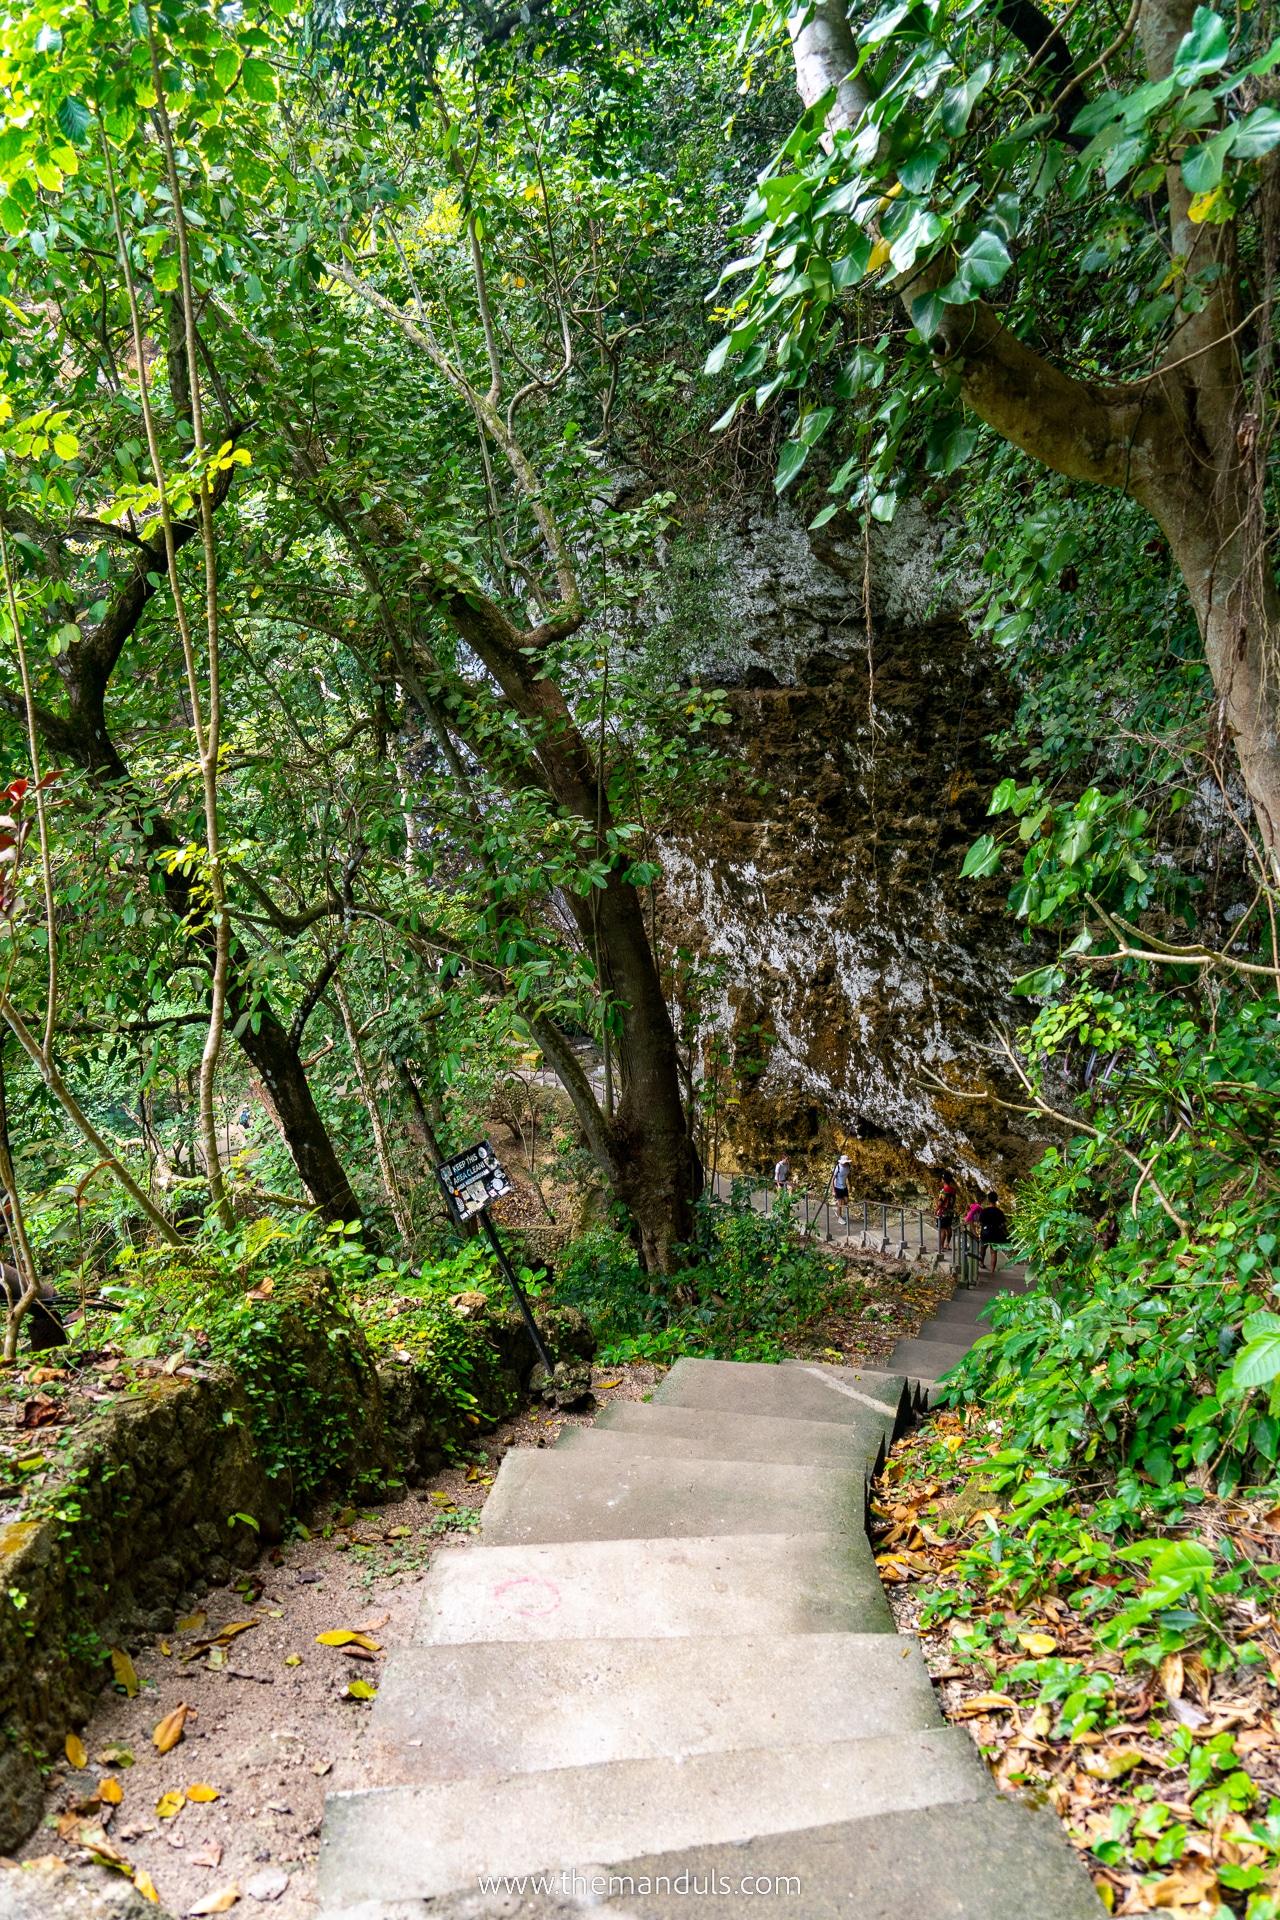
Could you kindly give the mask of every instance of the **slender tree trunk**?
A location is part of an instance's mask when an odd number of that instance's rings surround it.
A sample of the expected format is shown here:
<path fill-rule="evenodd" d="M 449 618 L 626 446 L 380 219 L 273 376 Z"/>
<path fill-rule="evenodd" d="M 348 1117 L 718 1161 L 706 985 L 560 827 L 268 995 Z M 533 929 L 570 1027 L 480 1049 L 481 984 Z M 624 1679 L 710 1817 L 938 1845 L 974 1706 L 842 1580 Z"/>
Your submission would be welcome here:
<path fill-rule="evenodd" d="M 410 1239 L 410 1225 L 404 1209 L 386 1132 L 377 1103 L 377 1094 L 360 1041 L 359 1030 L 340 974 L 334 974 L 333 986 L 350 1052 L 373 1133 L 378 1162 L 387 1199 L 401 1239 L 406 1242 Z"/>

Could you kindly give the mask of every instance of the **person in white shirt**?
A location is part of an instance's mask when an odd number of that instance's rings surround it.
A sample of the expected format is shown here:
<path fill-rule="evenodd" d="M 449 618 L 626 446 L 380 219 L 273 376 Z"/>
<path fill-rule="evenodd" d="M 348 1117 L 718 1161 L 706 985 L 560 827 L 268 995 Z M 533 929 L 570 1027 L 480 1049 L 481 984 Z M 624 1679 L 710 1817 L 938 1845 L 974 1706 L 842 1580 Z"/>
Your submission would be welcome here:
<path fill-rule="evenodd" d="M 784 1152 L 775 1165 L 774 1174 L 775 1187 L 780 1191 L 789 1191 L 791 1183 L 791 1171 L 789 1157 Z"/>

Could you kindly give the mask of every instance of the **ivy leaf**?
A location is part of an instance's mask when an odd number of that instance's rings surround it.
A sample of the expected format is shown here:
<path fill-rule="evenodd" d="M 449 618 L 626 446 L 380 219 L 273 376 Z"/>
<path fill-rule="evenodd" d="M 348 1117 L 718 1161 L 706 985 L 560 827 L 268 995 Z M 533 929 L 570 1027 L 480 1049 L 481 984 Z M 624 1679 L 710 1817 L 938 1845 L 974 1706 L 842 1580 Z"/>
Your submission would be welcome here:
<path fill-rule="evenodd" d="M 800 473 L 808 458 L 810 447 L 799 440 L 786 442 L 781 451 L 774 480 L 775 493 L 780 495 Z"/>
<path fill-rule="evenodd" d="M 1243 160 L 1257 158 L 1272 150 L 1280 141 L 1280 110 L 1269 106 L 1260 106 L 1236 125 L 1230 148 L 1232 158 Z"/>
<path fill-rule="evenodd" d="M 982 835 L 967 852 L 961 871 L 961 878 L 986 878 L 999 871 L 999 846 L 994 835 Z"/>
<path fill-rule="evenodd" d="M 975 103 L 990 81 L 994 68 L 993 62 L 983 63 L 958 86 L 948 89 L 943 97 L 940 110 L 940 119 L 944 131 L 954 139 L 965 132 Z"/>
<path fill-rule="evenodd" d="M 1173 76 L 1181 86 L 1187 87 L 1203 76 L 1220 71 L 1229 58 L 1230 42 L 1227 27 L 1222 17 L 1209 8 L 1201 6 L 1196 8 L 1191 29 L 1182 39 L 1175 54 Z"/>

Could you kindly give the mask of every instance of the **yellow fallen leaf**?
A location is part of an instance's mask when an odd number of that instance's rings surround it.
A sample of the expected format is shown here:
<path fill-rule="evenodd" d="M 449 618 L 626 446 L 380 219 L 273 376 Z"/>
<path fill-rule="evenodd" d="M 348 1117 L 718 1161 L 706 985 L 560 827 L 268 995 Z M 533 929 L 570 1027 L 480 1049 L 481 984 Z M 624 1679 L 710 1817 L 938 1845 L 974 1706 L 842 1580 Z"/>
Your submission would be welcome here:
<path fill-rule="evenodd" d="M 226 1667 L 226 1653 L 224 1648 L 214 1645 L 208 1649 L 208 1667 L 212 1670 L 219 1670 Z"/>
<path fill-rule="evenodd" d="M 340 1647 L 353 1644 L 372 1652 L 381 1651 L 381 1644 L 369 1636 L 354 1630 L 336 1629 L 326 1631 L 316 1636 L 316 1643 L 332 1647 Z"/>
<path fill-rule="evenodd" d="M 226 1912 L 235 1904 L 239 1897 L 238 1883 L 233 1883 L 207 1896 L 186 1909 L 188 1916 L 197 1916 L 215 1914 Z"/>
<path fill-rule="evenodd" d="M 890 252 L 890 242 L 882 238 L 875 243 L 868 260 L 867 269 L 868 273 L 876 272 L 888 260 Z"/>
<path fill-rule="evenodd" d="M 162 1754 L 167 1753 L 178 1744 L 182 1737 L 188 1710 L 186 1703 L 182 1703 L 160 1721 L 153 1730 L 152 1740 L 158 1752 Z"/>
<path fill-rule="evenodd" d="M 620 1379 L 612 1379 L 610 1380 L 603 1380 L 595 1383 L 597 1390 L 617 1388 L 622 1383 Z"/>
<path fill-rule="evenodd" d="M 389 1530 L 385 1537 L 389 1541 L 407 1537 L 410 1535 L 411 1530 L 407 1527 L 401 1526 Z"/>
<path fill-rule="evenodd" d="M 449 1494 L 441 1491 L 432 1491 L 430 1494 L 431 1501 L 441 1505 L 452 1507 L 455 1503 Z"/>
<path fill-rule="evenodd" d="M 1137 1748 L 1119 1748 L 1082 1756 L 1079 1763 L 1083 1771 L 1092 1778 L 1103 1781 L 1114 1781 L 1144 1762 L 1144 1755 Z"/>
<path fill-rule="evenodd" d="M 176 1626 L 178 1632 L 197 1631 L 203 1627 L 208 1617 L 206 1611 L 198 1611 L 178 1619 Z"/>
<path fill-rule="evenodd" d="M 363 1700 L 376 1698 L 377 1688 L 362 1680 L 357 1680 L 350 1683 L 345 1690 L 346 1696 L 352 1699 Z"/>
<path fill-rule="evenodd" d="M 1015 1705 L 1014 1699 L 1006 1694 L 987 1692 L 965 1700 L 957 1710 L 958 1717 L 966 1718 L 988 1713 L 1012 1710 Z"/>
<path fill-rule="evenodd" d="M 115 1684 L 121 1687 L 131 1700 L 139 1691 L 140 1683 L 132 1660 L 127 1652 L 114 1647 L 111 1651 L 111 1660 Z"/>
<path fill-rule="evenodd" d="M 120 1805 L 124 1796 L 119 1779 L 113 1776 L 107 1776 L 99 1782 L 98 1794 L 101 1801 L 109 1805 Z"/>
<path fill-rule="evenodd" d="M 160 1653 L 166 1657 L 171 1657 L 173 1652 L 172 1644 L 162 1639 L 158 1644 Z"/>
<path fill-rule="evenodd" d="M 219 1629 L 216 1635 L 216 1640 L 225 1642 L 245 1631 L 254 1628 L 261 1623 L 255 1619 L 247 1619 L 228 1623 Z"/>
<path fill-rule="evenodd" d="M 74 1769 L 81 1770 L 87 1766 L 88 1758 L 86 1749 L 81 1739 L 75 1733 L 69 1733 L 66 1737 L 64 1744 L 64 1750 L 68 1761 Z"/>
<path fill-rule="evenodd" d="M 145 1869 L 138 1868 L 134 1876 L 134 1887 L 145 1898 L 154 1903 L 159 1905 L 159 1895 L 152 1879 Z"/>
<path fill-rule="evenodd" d="M 158 1818 L 165 1820 L 175 1817 L 186 1803 L 186 1796 L 179 1790 L 169 1790 L 162 1794 L 156 1804 L 155 1810 Z"/>
<path fill-rule="evenodd" d="M 101 1765 L 117 1765 L 123 1768 L 128 1768 L 135 1764 L 135 1758 L 131 1750 L 117 1744 L 110 1744 L 98 1753 L 96 1757 Z"/>
<path fill-rule="evenodd" d="M 1019 1644 L 1036 1657 L 1048 1656 L 1056 1651 L 1057 1645 L 1056 1639 L 1050 1634 L 1039 1632 L 1022 1633 L 1017 1636 Z"/>
<path fill-rule="evenodd" d="M 286 1666 L 295 1667 L 303 1664 L 302 1656 L 296 1653 L 292 1653 L 284 1657 L 284 1663 Z"/>
<path fill-rule="evenodd" d="M 186 1796 L 188 1800 L 198 1803 L 210 1803 L 220 1798 L 220 1790 L 208 1784 L 197 1783 L 188 1786 L 186 1790 Z"/>
<path fill-rule="evenodd" d="M 1183 1691 L 1185 1675 L 1184 1664 L 1180 1653 L 1174 1652 L 1165 1656 L 1160 1662 L 1159 1676 L 1162 1689 L 1168 1699 L 1172 1700 L 1180 1698 Z"/>

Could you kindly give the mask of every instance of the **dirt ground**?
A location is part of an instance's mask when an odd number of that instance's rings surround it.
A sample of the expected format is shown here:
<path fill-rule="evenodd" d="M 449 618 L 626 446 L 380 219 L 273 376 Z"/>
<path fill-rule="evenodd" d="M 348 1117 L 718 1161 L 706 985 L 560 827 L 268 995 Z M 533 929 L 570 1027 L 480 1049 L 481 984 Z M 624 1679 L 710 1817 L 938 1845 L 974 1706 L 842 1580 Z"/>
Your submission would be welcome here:
<path fill-rule="evenodd" d="M 79 1843 L 101 1826 L 108 1844 L 149 1876 L 161 1904 L 174 1913 L 274 1911 L 283 1920 L 302 1920 L 316 1911 L 316 1863 L 325 1792 L 362 1784 L 362 1750 L 373 1700 L 349 1693 L 353 1685 L 376 1688 L 383 1656 L 411 1640 L 426 1571 L 436 1553 L 465 1551 L 476 1541 L 480 1510 L 501 1459 L 510 1447 L 551 1446 L 564 1424 L 588 1424 L 611 1399 L 640 1399 L 650 1393 L 662 1369 L 638 1365 L 592 1371 L 597 1406 L 580 1414 L 536 1408 L 519 1413 L 476 1442 L 472 1459 L 450 1467 L 401 1503 L 372 1509 L 337 1508 L 315 1517 L 309 1533 L 265 1554 L 236 1584 L 207 1593 L 174 1633 L 144 1645 L 135 1658 L 137 1694 L 107 1688 L 81 1737 L 86 1765 L 58 1767 L 48 1780 L 45 1821 L 19 1852 L 23 1860 L 54 1854 L 74 1863 L 88 1857 Z M 162 1755 L 152 1741 L 155 1727 L 184 1704 L 188 1711 L 179 1743 Z M 317 1643 L 318 1634 L 359 1631 L 374 1647 L 338 1648 Z M 191 1797 L 192 1787 L 216 1789 L 216 1798 Z"/>

